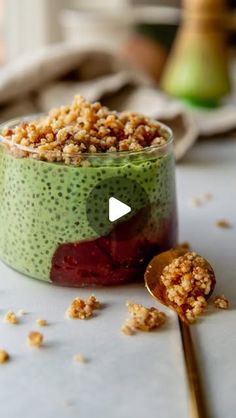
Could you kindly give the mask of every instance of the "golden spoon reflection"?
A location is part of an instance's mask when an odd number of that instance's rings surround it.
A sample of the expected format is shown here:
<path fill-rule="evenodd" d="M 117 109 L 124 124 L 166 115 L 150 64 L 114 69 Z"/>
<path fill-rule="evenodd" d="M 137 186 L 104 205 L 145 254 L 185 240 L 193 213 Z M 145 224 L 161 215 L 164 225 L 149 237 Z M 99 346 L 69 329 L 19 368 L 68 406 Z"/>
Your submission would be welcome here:
<path fill-rule="evenodd" d="M 190 408 L 192 418 L 207 418 L 208 416 L 200 378 L 194 348 L 189 325 L 185 322 L 181 320 L 181 316 L 179 313 L 179 323 L 184 353 L 185 362 L 188 381 Z M 161 275 L 164 267 L 172 262 L 175 258 L 185 254 L 187 249 L 179 249 L 166 251 L 157 256 L 152 260 L 147 269 L 145 275 L 145 286 L 154 299 L 168 306 L 166 296 L 161 279 Z"/>

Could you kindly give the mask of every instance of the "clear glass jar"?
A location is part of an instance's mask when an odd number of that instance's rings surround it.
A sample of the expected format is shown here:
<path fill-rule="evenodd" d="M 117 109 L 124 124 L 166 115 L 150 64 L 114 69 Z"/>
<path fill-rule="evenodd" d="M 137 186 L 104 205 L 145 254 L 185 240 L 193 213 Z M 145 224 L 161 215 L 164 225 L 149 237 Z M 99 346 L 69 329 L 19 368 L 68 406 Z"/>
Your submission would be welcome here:
<path fill-rule="evenodd" d="M 172 131 L 161 123 L 161 127 L 168 136 L 166 144 L 152 146 L 136 152 L 129 151 L 91 154 L 82 154 L 82 165 L 76 165 L 44 161 L 37 159 L 37 151 L 11 143 L 0 135 L 0 257 L 5 263 L 22 273 L 41 280 L 67 286 L 112 285 L 142 280 L 146 265 L 154 255 L 175 246 L 177 238 L 177 224 L 175 182 L 175 170 Z M 110 219 L 110 198 L 115 202 L 126 204 L 131 209 L 128 213 L 115 220 Z M 35 115 L 9 122 L 0 128 L 13 127 L 25 120 L 35 119 Z"/>

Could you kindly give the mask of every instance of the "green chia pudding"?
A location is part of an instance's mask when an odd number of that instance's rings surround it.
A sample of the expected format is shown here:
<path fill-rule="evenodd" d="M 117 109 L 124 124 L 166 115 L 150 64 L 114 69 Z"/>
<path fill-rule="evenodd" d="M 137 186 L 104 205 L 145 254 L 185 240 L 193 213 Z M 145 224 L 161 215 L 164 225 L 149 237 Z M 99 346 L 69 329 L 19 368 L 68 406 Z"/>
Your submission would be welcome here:
<path fill-rule="evenodd" d="M 91 104 L 76 96 L 71 106 L 66 106 L 54 110 L 34 122 L 31 117 L 24 120 L 7 124 L 2 130 L 0 152 L 0 214 L 1 218 L 0 241 L 0 258 L 10 266 L 20 272 L 35 278 L 67 286 L 107 285 L 120 284 L 143 279 L 143 275 L 146 265 L 155 254 L 175 246 L 177 230 L 175 192 L 174 162 L 172 148 L 171 132 L 164 125 L 138 114 L 130 113 L 118 114 L 109 110 L 98 103 Z M 114 222 L 108 220 L 108 197 L 114 197 L 130 206 L 132 211 Z"/>

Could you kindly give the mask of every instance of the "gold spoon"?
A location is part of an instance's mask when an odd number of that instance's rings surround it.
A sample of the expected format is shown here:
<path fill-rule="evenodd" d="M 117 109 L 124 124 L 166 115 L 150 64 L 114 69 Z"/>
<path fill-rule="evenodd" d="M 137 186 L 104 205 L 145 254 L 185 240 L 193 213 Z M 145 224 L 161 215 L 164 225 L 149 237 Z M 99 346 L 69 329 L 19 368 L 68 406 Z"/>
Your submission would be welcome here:
<path fill-rule="evenodd" d="M 180 311 L 179 313 L 179 324 L 183 348 L 188 381 L 191 418 L 209 418 L 202 387 L 193 343 L 189 326 Z M 165 289 L 160 279 L 164 267 L 172 262 L 174 258 L 178 257 L 186 253 L 185 249 L 179 249 L 167 251 L 155 257 L 149 265 L 145 274 L 145 286 L 154 299 L 168 306 Z"/>

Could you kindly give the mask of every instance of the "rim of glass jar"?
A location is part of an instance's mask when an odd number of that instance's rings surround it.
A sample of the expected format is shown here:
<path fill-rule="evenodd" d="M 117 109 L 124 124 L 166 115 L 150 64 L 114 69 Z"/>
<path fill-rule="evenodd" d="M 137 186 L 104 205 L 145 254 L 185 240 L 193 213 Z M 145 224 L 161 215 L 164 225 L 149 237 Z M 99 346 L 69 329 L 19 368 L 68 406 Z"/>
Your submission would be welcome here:
<path fill-rule="evenodd" d="M 106 159 L 107 158 L 118 158 L 132 156 L 139 156 L 143 154 L 155 152 L 159 151 L 162 156 L 164 152 L 168 153 L 173 143 L 173 133 L 172 129 L 165 124 L 155 119 L 150 119 L 159 124 L 161 128 L 167 132 L 168 136 L 166 143 L 162 144 L 157 144 L 149 146 L 137 151 L 128 150 L 126 151 L 118 151 L 86 153 L 80 152 L 73 154 L 74 155 L 62 153 L 73 159 L 77 157 L 89 159 L 98 158 Z M 12 128 L 17 126 L 22 122 L 24 122 L 36 120 L 45 115 L 44 113 L 37 113 L 35 114 L 30 114 L 22 117 L 10 119 L 5 122 L 0 124 L 0 144 L 6 144 L 12 146 L 21 151 L 29 152 L 27 153 L 32 154 L 40 154 L 40 150 L 36 148 L 32 148 L 15 143 L 7 139 L 1 135 L 2 130 L 7 127 Z M 53 150 L 42 151 L 44 155 L 52 155 L 56 152 Z"/>

